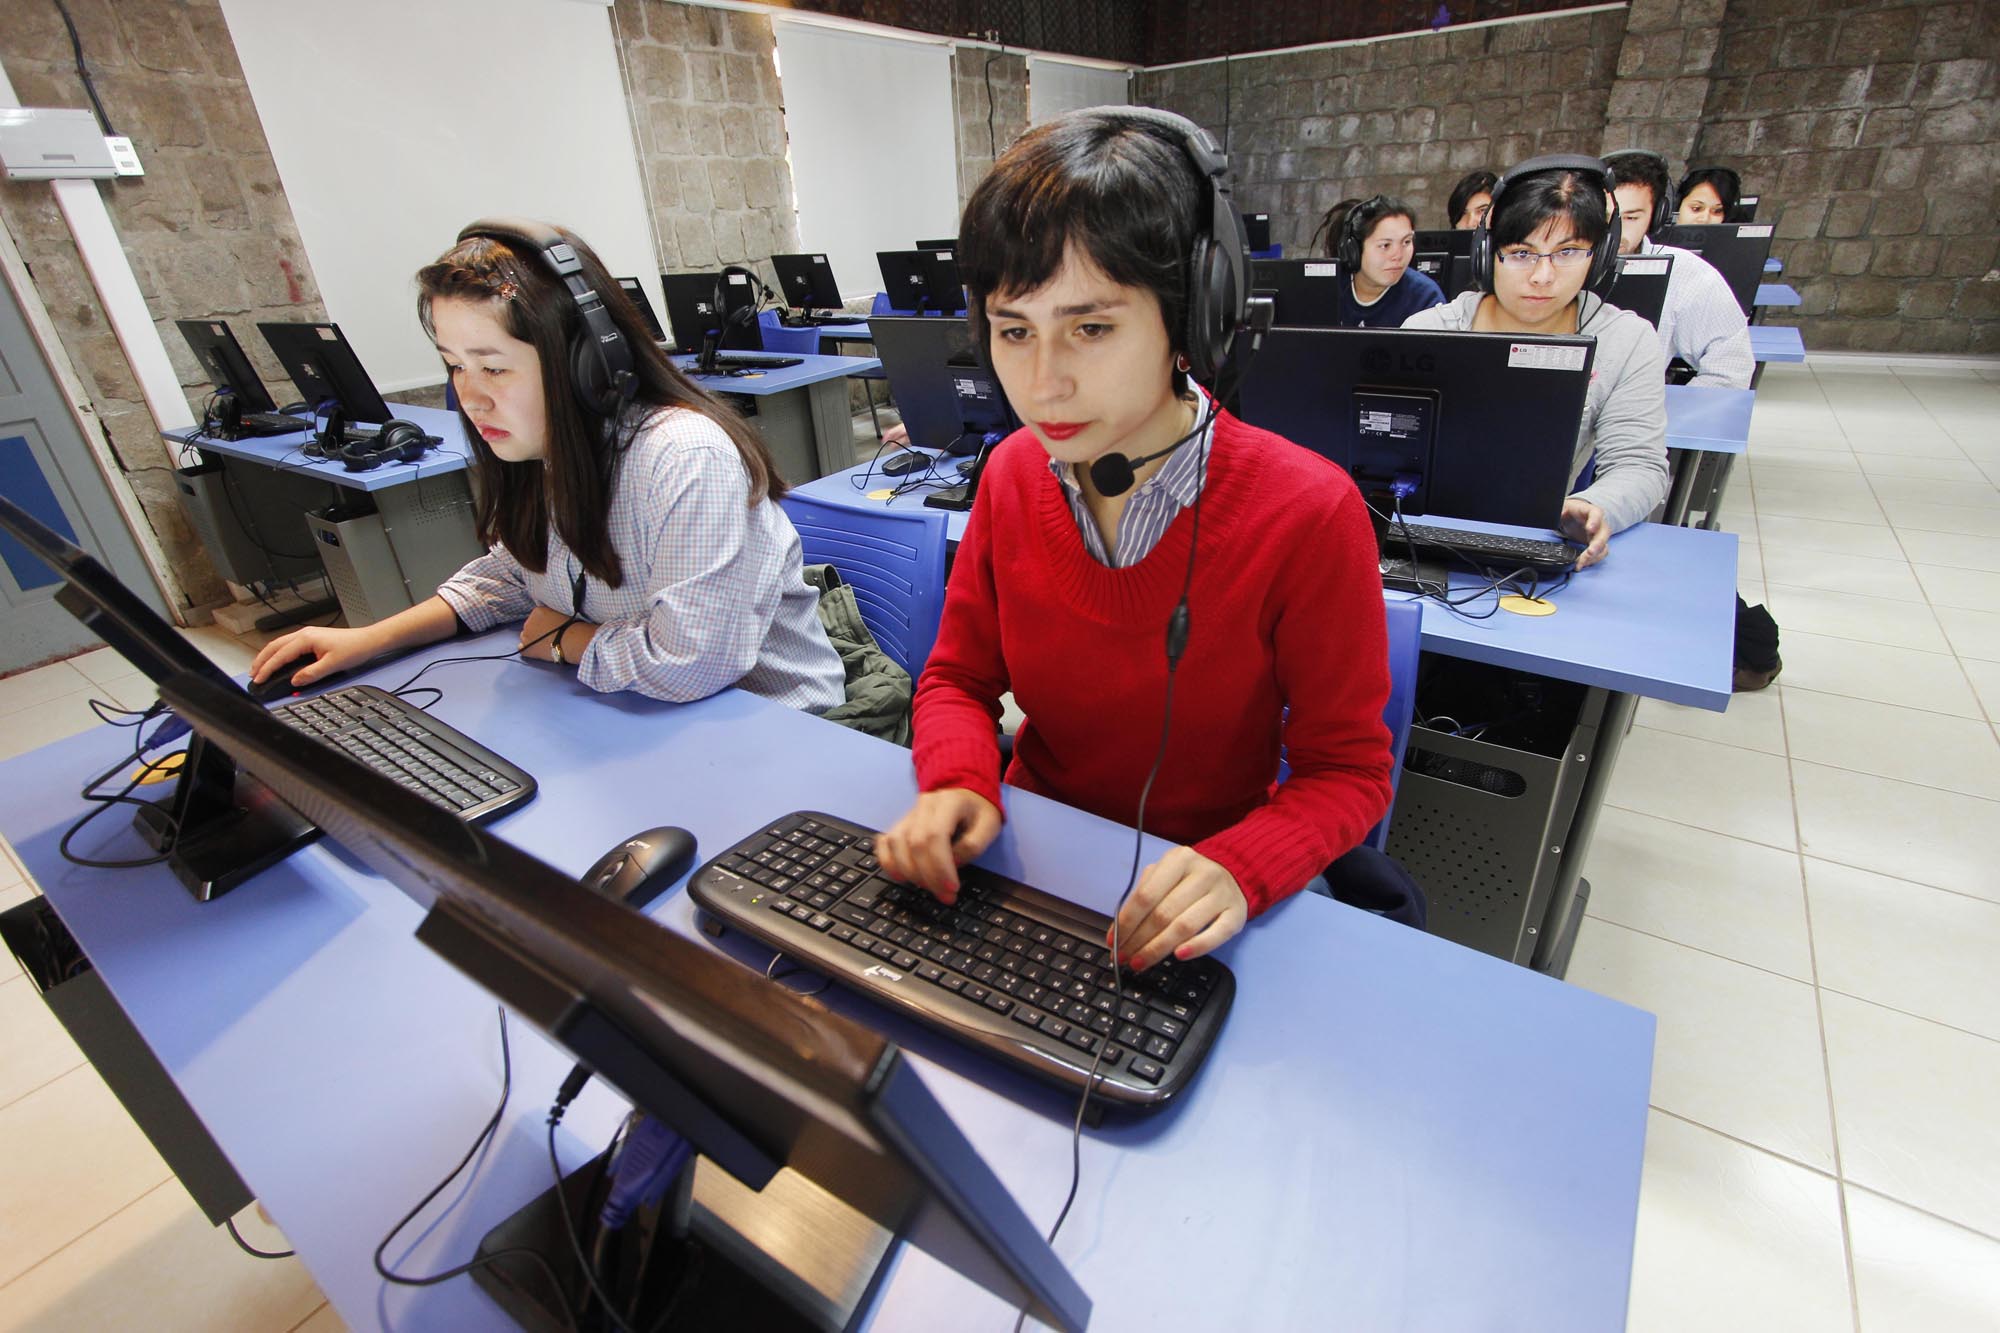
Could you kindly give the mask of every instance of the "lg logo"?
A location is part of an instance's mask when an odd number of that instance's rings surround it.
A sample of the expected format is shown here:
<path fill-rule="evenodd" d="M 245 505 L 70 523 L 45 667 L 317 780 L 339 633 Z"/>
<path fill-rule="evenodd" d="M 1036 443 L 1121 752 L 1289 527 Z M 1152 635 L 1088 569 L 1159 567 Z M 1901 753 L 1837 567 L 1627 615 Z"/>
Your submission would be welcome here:
<path fill-rule="evenodd" d="M 1378 346 L 1366 349 L 1362 356 L 1362 367 L 1367 373 L 1379 375 L 1396 372 L 1432 374 L 1436 368 L 1435 356 L 1426 352 L 1414 354 L 1394 351 L 1387 347 Z"/>

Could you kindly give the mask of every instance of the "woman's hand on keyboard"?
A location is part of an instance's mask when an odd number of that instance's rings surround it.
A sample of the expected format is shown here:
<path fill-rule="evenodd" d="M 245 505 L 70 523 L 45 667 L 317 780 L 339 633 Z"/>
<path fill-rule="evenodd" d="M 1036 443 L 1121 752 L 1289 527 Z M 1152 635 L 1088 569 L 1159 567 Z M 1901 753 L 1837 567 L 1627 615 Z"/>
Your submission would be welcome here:
<path fill-rule="evenodd" d="M 1576 497 L 1571 497 L 1565 500 L 1559 529 L 1570 539 L 1585 544 L 1585 548 L 1575 561 L 1576 570 L 1586 569 L 1605 558 L 1610 532 L 1601 507 Z"/>
<path fill-rule="evenodd" d="M 1118 915 L 1115 946 L 1129 969 L 1140 972 L 1165 958 L 1170 952 L 1184 961 L 1210 952 L 1240 931 L 1249 917 L 1247 899 L 1234 877 L 1225 867 L 1187 847 L 1175 847 L 1143 872 L 1138 884 Z M 1114 945 L 1112 934 L 1106 934 L 1107 948 Z"/>
<path fill-rule="evenodd" d="M 954 902 L 959 886 L 957 867 L 979 855 L 997 837 L 1003 821 L 999 809 L 978 793 L 962 788 L 944 788 L 920 794 L 915 805 L 897 823 L 874 839 L 875 854 L 887 877 L 918 885 L 946 903 Z"/>

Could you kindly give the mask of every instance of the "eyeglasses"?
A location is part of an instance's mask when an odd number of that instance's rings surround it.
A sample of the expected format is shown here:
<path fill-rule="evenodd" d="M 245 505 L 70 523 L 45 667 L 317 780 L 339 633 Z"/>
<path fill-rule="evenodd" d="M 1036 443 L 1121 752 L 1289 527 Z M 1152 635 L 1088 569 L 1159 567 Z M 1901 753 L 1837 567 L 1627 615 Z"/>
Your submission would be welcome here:
<path fill-rule="evenodd" d="M 1558 268 L 1572 268 L 1588 262 L 1594 253 L 1593 247 L 1566 247 L 1551 253 L 1543 253 L 1524 248 L 1516 250 L 1502 251 L 1497 257 L 1499 263 L 1509 268 L 1524 272 L 1532 272 L 1545 258 Z"/>

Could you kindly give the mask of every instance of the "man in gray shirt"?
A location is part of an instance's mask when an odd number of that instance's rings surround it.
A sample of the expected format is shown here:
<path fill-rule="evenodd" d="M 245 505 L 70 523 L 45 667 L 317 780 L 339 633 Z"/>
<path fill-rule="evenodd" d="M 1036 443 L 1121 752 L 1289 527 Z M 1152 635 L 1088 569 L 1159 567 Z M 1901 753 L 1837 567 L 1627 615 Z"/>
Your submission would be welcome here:
<path fill-rule="evenodd" d="M 1747 320 L 1722 274 L 1694 252 L 1651 241 L 1651 233 L 1672 220 L 1669 178 L 1665 158 L 1648 150 L 1629 150 L 1609 155 L 1604 161 L 1611 172 L 1620 225 L 1620 254 L 1670 255 L 1674 258 L 1658 328 L 1659 340 L 1667 356 L 1682 361 L 1693 370 L 1692 384 L 1743 389 L 1750 387 L 1754 359 L 1747 333 Z"/>

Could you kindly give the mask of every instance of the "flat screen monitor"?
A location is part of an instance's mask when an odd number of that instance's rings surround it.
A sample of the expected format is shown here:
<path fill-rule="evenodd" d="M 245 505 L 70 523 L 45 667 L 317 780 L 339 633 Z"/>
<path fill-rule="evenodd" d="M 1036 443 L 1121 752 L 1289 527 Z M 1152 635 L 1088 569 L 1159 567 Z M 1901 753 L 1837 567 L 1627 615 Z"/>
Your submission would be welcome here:
<path fill-rule="evenodd" d="M 919 252 L 919 267 L 924 279 L 925 296 L 929 309 L 944 315 L 962 314 L 966 308 L 965 290 L 955 258 L 955 250 L 927 250 Z"/>
<path fill-rule="evenodd" d="M 1774 227 L 1770 224 L 1726 224 L 1672 225 L 1653 238 L 1660 243 L 1679 247 L 1699 255 L 1722 274 L 1747 318 L 1754 309 L 1757 288 L 1764 279 L 1764 265 L 1769 255 Z"/>
<path fill-rule="evenodd" d="M 729 307 L 717 308 L 718 298 L 727 300 L 728 293 L 719 292 L 719 275 L 714 272 L 700 273 L 662 274 L 661 280 L 675 351 L 683 354 L 701 352 L 704 337 L 711 332 L 721 331 L 720 347 L 724 350 L 759 351 L 763 349 L 762 337 L 755 318 L 733 324 L 725 322 Z"/>
<path fill-rule="evenodd" d="M 1760 195 L 1741 195 L 1731 212 L 1727 221 L 1735 223 L 1753 223 L 1756 219 L 1756 215 L 1761 199 Z"/>
<path fill-rule="evenodd" d="M 273 412 L 275 404 L 259 377 L 253 369 L 229 325 L 221 319 L 192 320 L 180 319 L 176 324 L 194 355 L 209 374 L 211 383 L 219 390 L 227 390 L 238 399 L 246 413 Z"/>
<path fill-rule="evenodd" d="M 1338 327 L 1340 276 L 1336 262 L 1330 259 L 1261 259 L 1253 261 L 1252 291 L 1271 295 L 1274 305 L 1274 327 Z"/>
<path fill-rule="evenodd" d="M 1448 229 L 1444 230 L 1420 230 L 1415 233 L 1412 266 L 1438 283 L 1447 299 L 1452 299 L 1473 286 L 1470 257 L 1473 229 Z"/>
<path fill-rule="evenodd" d="M 637 311 L 649 334 L 655 342 L 666 343 L 668 336 L 643 287 L 636 277 L 620 277 L 615 280 Z"/>
<path fill-rule="evenodd" d="M 957 247 L 957 242 L 955 238 L 942 238 L 944 239 L 920 240 L 915 242 L 913 248 L 920 251 L 955 251 Z"/>
<path fill-rule="evenodd" d="M 1253 212 L 1245 212 L 1241 214 L 1246 231 L 1248 248 L 1255 252 L 1270 248 L 1271 243 L 1270 230 L 1270 217 L 1269 213 Z"/>
<path fill-rule="evenodd" d="M 1617 277 L 1606 298 L 1607 304 L 1630 311 L 1658 327 L 1675 258 L 1668 254 L 1647 255 L 1635 254 L 1619 256 Z"/>
<path fill-rule="evenodd" d="M 1404 512 L 1543 528 L 1555 526 L 1572 482 L 1571 465 L 1587 394 L 1596 341 L 1590 337 L 1513 335 L 1397 329 L 1274 329 L 1267 335 L 1240 388 L 1240 417 L 1329 458 L 1347 470 L 1365 494 L 1384 494 L 1399 477 L 1415 478 L 1418 490 L 1403 502 Z"/>
<path fill-rule="evenodd" d="M 393 416 L 336 323 L 259 322 L 259 330 L 288 373 L 308 409 L 316 413 L 330 405 L 336 406 L 349 424 L 383 424 Z"/>
<path fill-rule="evenodd" d="M 292 730 L 209 677 L 168 680 L 161 692 L 198 732 L 231 750 L 263 783 L 310 816 L 347 850 L 428 910 L 416 936 L 727 1173 L 760 1191 L 787 1165 L 860 1214 L 916 1245 L 1001 1298 L 1062 1329 L 1083 1329 L 1092 1305 L 1038 1230 L 893 1043 L 580 883 L 526 853 L 408 797 L 400 787 L 322 740 Z"/>
<path fill-rule="evenodd" d="M 964 455 L 977 454 L 982 438 L 990 433 L 1009 434 L 1020 426 L 994 376 L 979 362 L 964 318 L 871 317 L 870 329 L 894 399 L 914 446 Z"/>
<path fill-rule="evenodd" d="M 890 309 L 896 313 L 919 314 L 928 306 L 928 296 L 922 260 L 923 250 L 877 252 L 878 265 Z"/>
<path fill-rule="evenodd" d="M 823 253 L 808 254 L 773 254 L 771 260 L 779 279 L 780 289 L 788 307 L 799 310 L 837 310 L 842 308 L 843 300 L 831 270 L 828 256 Z"/>

